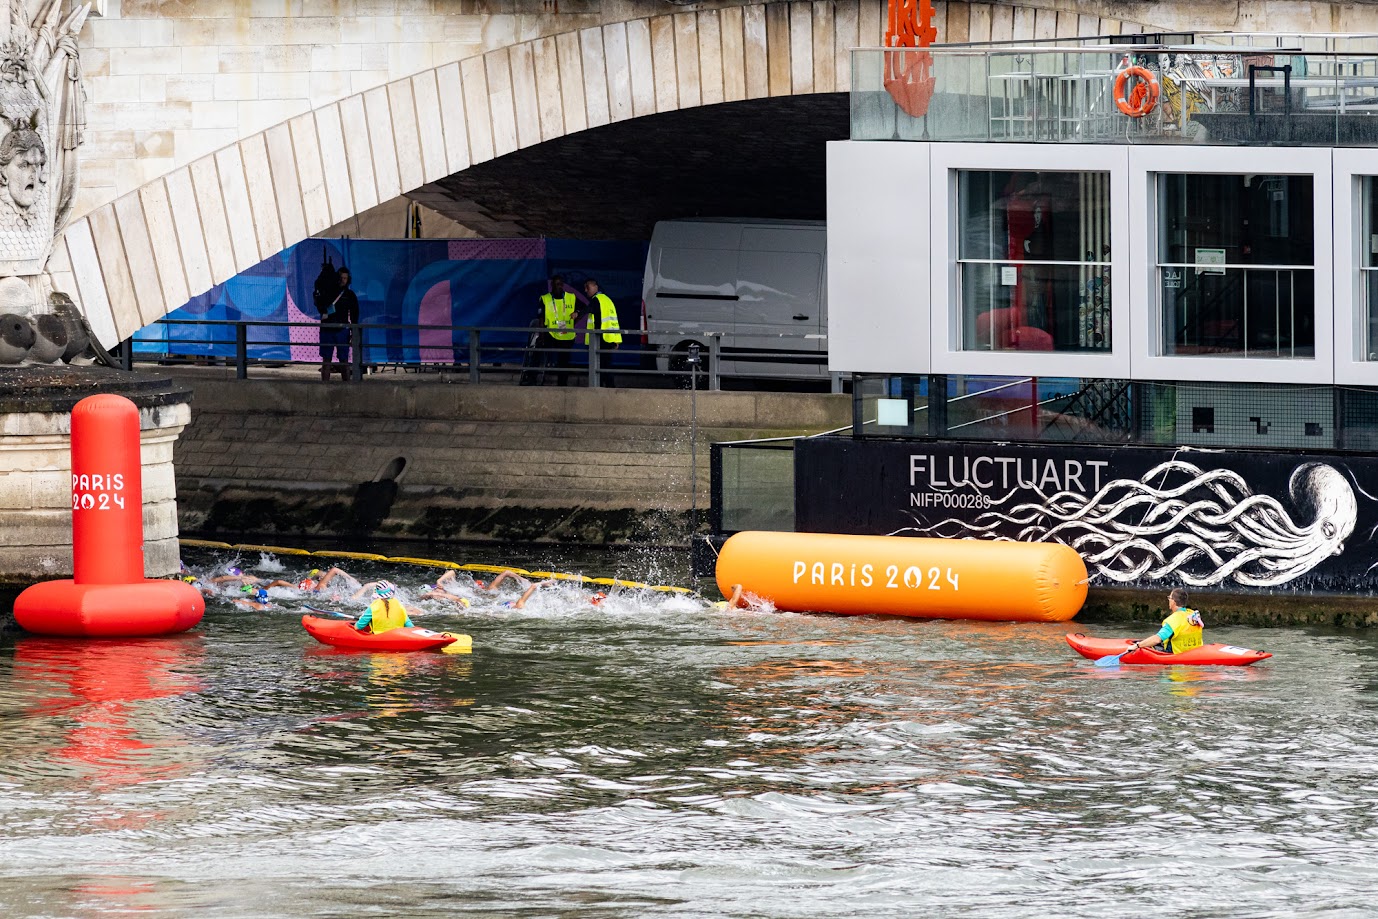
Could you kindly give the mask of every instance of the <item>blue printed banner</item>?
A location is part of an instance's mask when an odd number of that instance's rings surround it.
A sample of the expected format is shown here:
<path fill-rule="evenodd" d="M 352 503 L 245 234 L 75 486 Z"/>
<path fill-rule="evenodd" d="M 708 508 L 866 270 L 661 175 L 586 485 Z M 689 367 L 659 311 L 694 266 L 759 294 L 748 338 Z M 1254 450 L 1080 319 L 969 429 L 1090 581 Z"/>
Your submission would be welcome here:
<path fill-rule="evenodd" d="M 314 284 L 324 264 L 349 268 L 360 306 L 360 322 L 397 325 L 401 328 L 370 330 L 363 358 L 366 363 L 451 363 L 467 358 L 468 333 L 430 326 L 526 327 L 536 315 L 550 274 L 563 274 L 568 287 L 583 301 L 582 281 L 592 276 L 617 306 L 621 326 L 635 329 L 640 323 L 641 286 L 647 248 L 644 242 L 594 242 L 546 239 L 388 240 L 308 239 L 283 251 L 186 303 L 166 318 L 178 320 L 254 320 L 317 323 L 320 317 L 311 300 Z M 176 324 L 150 326 L 135 334 L 135 351 L 141 354 L 233 356 L 235 347 L 233 330 L 226 326 Z M 249 327 L 250 342 L 249 355 L 253 360 L 320 360 L 318 327 Z M 517 354 L 527 341 L 525 332 L 487 333 L 483 338 L 485 360 L 502 360 Z M 507 357 L 490 349 L 510 346 Z"/>

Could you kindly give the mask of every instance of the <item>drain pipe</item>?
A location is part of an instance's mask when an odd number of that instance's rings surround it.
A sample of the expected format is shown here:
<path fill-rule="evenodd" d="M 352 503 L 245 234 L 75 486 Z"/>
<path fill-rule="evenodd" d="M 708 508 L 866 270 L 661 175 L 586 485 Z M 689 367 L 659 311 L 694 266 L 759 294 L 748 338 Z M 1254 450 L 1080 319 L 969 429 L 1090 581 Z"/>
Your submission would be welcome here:
<path fill-rule="evenodd" d="M 696 457 L 697 453 L 696 408 L 696 385 L 698 368 L 700 360 L 700 344 L 691 342 L 688 347 L 687 361 L 690 371 L 691 379 L 691 507 L 689 543 L 692 552 L 693 543 L 698 534 Z"/>

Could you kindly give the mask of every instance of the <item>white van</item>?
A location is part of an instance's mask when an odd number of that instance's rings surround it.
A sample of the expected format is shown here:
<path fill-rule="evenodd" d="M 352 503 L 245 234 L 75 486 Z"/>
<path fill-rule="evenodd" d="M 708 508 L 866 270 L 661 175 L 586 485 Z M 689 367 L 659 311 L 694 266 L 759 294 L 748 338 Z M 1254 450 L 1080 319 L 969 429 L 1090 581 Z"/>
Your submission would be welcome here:
<path fill-rule="evenodd" d="M 689 219 L 657 222 L 653 231 L 643 283 L 643 312 L 648 345 L 655 348 L 660 370 L 680 368 L 693 335 L 719 334 L 721 351 L 719 370 L 721 375 L 818 378 L 827 377 L 826 276 L 826 224 L 822 221 L 783 221 L 736 219 Z"/>

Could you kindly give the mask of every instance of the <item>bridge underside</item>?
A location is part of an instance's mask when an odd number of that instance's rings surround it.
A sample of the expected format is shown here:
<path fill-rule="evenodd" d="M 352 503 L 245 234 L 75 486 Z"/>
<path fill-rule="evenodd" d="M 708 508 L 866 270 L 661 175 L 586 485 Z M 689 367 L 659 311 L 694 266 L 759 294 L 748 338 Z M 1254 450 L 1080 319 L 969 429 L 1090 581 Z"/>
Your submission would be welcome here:
<path fill-rule="evenodd" d="M 848 96 L 842 92 L 762 99 L 700 107 L 628 120 L 538 144 L 466 169 L 407 195 L 487 237 L 538 236 L 595 239 L 647 239 L 656 220 L 693 216 L 810 219 L 825 218 L 825 142 L 848 137 Z"/>

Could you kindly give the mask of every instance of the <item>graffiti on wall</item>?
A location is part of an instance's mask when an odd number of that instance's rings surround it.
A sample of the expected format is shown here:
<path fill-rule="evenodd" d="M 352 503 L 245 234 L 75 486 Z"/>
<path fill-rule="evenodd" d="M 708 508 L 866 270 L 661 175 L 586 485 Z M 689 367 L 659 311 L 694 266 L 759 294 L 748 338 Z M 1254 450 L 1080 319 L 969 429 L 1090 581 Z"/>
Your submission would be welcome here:
<path fill-rule="evenodd" d="M 796 446 L 797 523 L 800 530 L 1064 543 L 1079 551 L 1097 585 L 1214 587 L 1219 589 L 1324 590 L 1378 589 L 1378 554 L 1370 541 L 1378 524 L 1378 500 L 1360 486 L 1376 462 L 1368 457 L 1087 446 L 819 441 Z M 841 487 L 809 489 L 807 483 L 832 480 Z"/>

